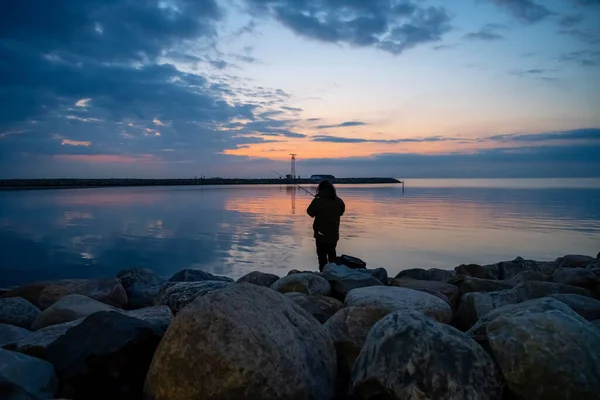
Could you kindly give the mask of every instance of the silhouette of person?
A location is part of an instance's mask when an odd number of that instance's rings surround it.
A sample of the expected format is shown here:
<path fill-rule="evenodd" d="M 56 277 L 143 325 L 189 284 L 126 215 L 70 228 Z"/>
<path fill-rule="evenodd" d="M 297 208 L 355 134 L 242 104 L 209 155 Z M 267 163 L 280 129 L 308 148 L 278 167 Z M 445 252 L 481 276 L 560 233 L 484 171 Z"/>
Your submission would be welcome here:
<path fill-rule="evenodd" d="M 319 265 L 319 269 L 321 272 L 327 263 L 333 263 L 337 261 L 336 248 L 339 237 L 340 217 L 345 213 L 345 204 L 342 199 L 338 197 L 335 189 L 332 183 L 328 180 L 324 180 L 318 185 L 317 194 L 307 209 L 307 214 L 314 218 L 313 225 L 314 237 L 316 240 L 316 248 Z"/>

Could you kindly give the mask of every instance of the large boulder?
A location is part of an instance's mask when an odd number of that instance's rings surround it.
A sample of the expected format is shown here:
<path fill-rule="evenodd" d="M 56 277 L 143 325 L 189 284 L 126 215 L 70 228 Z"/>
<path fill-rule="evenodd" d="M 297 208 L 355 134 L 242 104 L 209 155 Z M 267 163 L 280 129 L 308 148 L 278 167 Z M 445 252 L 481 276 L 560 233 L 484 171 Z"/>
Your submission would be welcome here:
<path fill-rule="evenodd" d="M 503 290 L 512 288 L 516 285 L 509 281 L 496 280 L 490 279 L 485 279 L 463 275 L 456 275 L 448 280 L 448 283 L 456 286 L 461 296 L 467 293 L 478 292 L 490 292 Z"/>
<path fill-rule="evenodd" d="M 390 311 L 405 310 L 414 310 L 419 311 L 436 320 L 445 323 L 449 323 L 452 319 L 452 310 L 449 304 L 437 297 L 423 292 L 407 288 L 387 286 L 373 286 L 351 290 L 344 301 L 347 306 L 364 307 L 375 307 Z"/>
<path fill-rule="evenodd" d="M 78 325 L 69 329 L 64 335 L 55 341 L 48 347 L 45 356 L 55 367 L 62 384 L 61 395 L 67 397 L 92 399 L 130 399 L 141 398 L 144 380 L 155 350 L 162 336 L 147 323 L 118 312 L 110 311 L 96 313 L 88 317 Z"/>
<path fill-rule="evenodd" d="M 240 283 L 198 298 L 178 314 L 157 349 L 146 380 L 145 389 L 145 400 L 220 399 L 331 399 L 333 395 L 336 367 L 334 346 L 327 330 L 310 314 L 283 295 L 267 288 L 245 283 Z"/>
<path fill-rule="evenodd" d="M 429 269 L 427 270 L 419 268 L 415 268 L 411 269 L 407 269 L 399 272 L 395 277 L 395 279 L 411 279 L 433 281 L 445 281 L 451 278 L 454 274 L 454 270 L 446 270 L 435 268 Z"/>
<path fill-rule="evenodd" d="M 350 290 L 363 287 L 381 285 L 384 283 L 368 273 L 360 272 L 362 269 L 352 269 L 344 265 L 339 265 L 332 263 L 325 265 L 321 275 L 328 281 L 331 286 L 331 292 L 334 297 L 343 300 Z M 387 280 L 387 275 L 385 279 Z"/>
<path fill-rule="evenodd" d="M 498 279 L 498 269 L 497 265 L 489 265 L 483 266 L 476 264 L 461 264 L 455 268 L 455 274 L 474 277 L 482 279 Z"/>
<path fill-rule="evenodd" d="M 497 308 L 482 316 L 470 329 L 466 331 L 466 334 L 485 348 L 489 349 L 487 333 L 487 328 L 490 323 L 500 316 L 521 313 L 526 310 L 535 313 L 545 312 L 551 310 L 557 310 L 569 315 L 576 319 L 580 319 L 583 323 L 585 320 L 574 313 L 572 309 L 565 304 L 552 298 L 538 298 L 515 304 L 512 304 Z"/>
<path fill-rule="evenodd" d="M 597 400 L 600 396 L 600 334 L 592 325 L 575 315 L 558 310 L 536 310 L 527 309 L 500 316 L 492 321 L 487 328 L 488 341 L 508 386 L 520 399 L 567 400 Z"/>
<path fill-rule="evenodd" d="M 584 255 L 578 255 L 570 254 L 572 255 L 567 255 L 563 257 L 559 257 L 555 262 L 555 265 L 559 268 L 570 268 L 585 267 L 597 260 L 592 257 Z"/>
<path fill-rule="evenodd" d="M 100 311 L 113 311 L 118 309 L 83 295 L 73 294 L 62 298 L 39 314 L 32 325 L 32 330 L 38 330 L 49 326 L 72 321 L 79 319 Z"/>
<path fill-rule="evenodd" d="M 508 281 L 516 285 L 528 281 L 549 281 L 553 278 L 546 273 L 541 271 L 530 270 L 526 270 L 519 273 L 508 280 Z"/>
<path fill-rule="evenodd" d="M 4 347 L 11 348 L 15 346 L 18 341 L 30 335 L 31 331 L 17 326 L 5 324 L 0 324 L 0 347 Z"/>
<path fill-rule="evenodd" d="M 161 334 L 164 334 L 172 322 L 173 316 L 171 309 L 168 306 L 165 305 L 161 306 L 148 307 L 134 310 L 125 311 L 124 314 L 130 317 L 136 318 L 146 322 L 157 332 Z"/>
<path fill-rule="evenodd" d="M 127 308 L 131 309 L 135 309 L 152 306 L 154 299 L 158 293 L 164 280 L 156 275 L 155 271 L 145 268 L 137 268 L 120 271 L 117 276 L 127 294 L 128 299 Z"/>
<path fill-rule="evenodd" d="M 589 289 L 593 289 L 600 285 L 600 276 L 597 275 L 592 271 L 588 269 L 580 267 L 575 267 L 571 268 L 558 268 L 553 275 L 553 281 L 556 283 L 571 285 Z"/>
<path fill-rule="evenodd" d="M 281 277 L 274 274 L 266 273 L 258 271 L 253 271 L 239 278 L 236 282 L 239 283 L 249 283 L 265 287 L 269 287 Z"/>
<path fill-rule="evenodd" d="M 386 269 L 382 268 L 369 269 L 363 268 L 354 269 L 361 273 L 366 274 L 378 280 L 384 284 L 387 284 L 389 277 L 388 279 L 388 274 Z"/>
<path fill-rule="evenodd" d="M 271 285 L 271 289 L 275 290 L 281 293 L 292 292 L 298 292 L 310 295 L 321 295 L 328 296 L 331 292 L 331 287 L 328 281 L 320 275 L 309 273 L 304 273 L 297 273 L 283 277 L 278 280 Z"/>
<path fill-rule="evenodd" d="M 452 306 L 456 307 L 459 297 L 459 291 L 458 287 L 452 284 L 440 281 L 426 280 L 421 280 L 406 278 L 396 278 L 389 284 L 393 286 L 402 287 L 426 292 L 431 294 L 431 291 L 442 293 L 449 301 Z"/>
<path fill-rule="evenodd" d="M 470 276 L 483 279 L 511 280 L 524 271 L 536 271 L 547 275 L 551 275 L 556 267 L 554 262 L 541 262 L 530 260 L 526 260 L 520 257 L 510 261 L 504 261 L 497 263 L 483 266 L 474 264 L 465 265 L 461 265 L 455 268 L 456 274 Z"/>
<path fill-rule="evenodd" d="M 341 396 L 347 392 L 350 380 L 350 375 L 356 359 L 363 347 L 367 336 L 372 326 L 390 312 L 374 307 L 347 307 L 339 311 L 323 325 L 329 332 L 333 340 L 336 349 L 338 374 L 337 375 L 338 394 Z"/>
<path fill-rule="evenodd" d="M 28 329 L 30 329 L 33 322 L 41 311 L 38 308 L 28 301 L 20 297 L 10 297 L 8 298 L 0 298 L 0 323 L 12 325 Z"/>
<path fill-rule="evenodd" d="M 359 398 L 372 399 L 393 399 L 412 400 L 431 399 L 498 400 L 502 399 L 503 383 L 500 374 L 492 359 L 479 345 L 457 329 L 435 321 L 421 313 L 407 310 L 389 314 L 374 325 L 368 335 L 364 346 L 354 365 L 352 376 L 352 393 Z"/>
<path fill-rule="evenodd" d="M 127 303 L 127 294 L 118 279 L 114 278 L 92 280 L 84 279 L 74 279 L 51 281 L 32 283 L 12 289 L 2 295 L 3 298 L 12 297 L 22 297 L 41 309 L 47 308 L 63 297 L 72 294 L 77 294 L 84 295 L 104 303 L 121 308 L 125 307 Z"/>
<path fill-rule="evenodd" d="M 3 387 L 9 387 L 12 393 L 18 393 L 19 397 L 15 396 L 10 397 L 5 393 L 0 392 L 2 399 L 10 400 L 17 399 L 40 400 L 53 398 L 58 387 L 58 382 L 54 368 L 49 362 L 26 355 L 11 351 L 0 349 L 0 391 Z"/>
<path fill-rule="evenodd" d="M 169 280 L 171 282 L 190 282 L 211 281 L 215 281 L 228 282 L 233 283 L 234 281 L 232 278 L 221 276 L 214 275 L 210 273 L 201 270 L 195 269 L 183 269 L 172 276 Z"/>
<path fill-rule="evenodd" d="M 165 305 L 169 307 L 175 315 L 180 311 L 180 310 L 193 301 L 196 297 L 205 295 L 213 291 L 222 289 L 228 287 L 232 283 L 221 281 L 199 281 L 195 282 L 182 282 L 165 285 L 161 290 L 155 299 L 154 304 L 155 306 Z"/>
<path fill-rule="evenodd" d="M 344 307 L 344 303 L 334 298 L 320 295 L 311 296 L 296 292 L 286 292 L 285 296 L 313 315 L 320 323 L 324 323 L 326 321 L 338 311 Z"/>
<path fill-rule="evenodd" d="M 60 324 L 49 326 L 34 332 L 27 336 L 21 339 L 13 346 L 9 349 L 13 350 L 36 357 L 45 359 L 45 355 L 47 350 L 50 345 L 63 336 L 64 336 L 69 329 L 81 323 L 84 319 L 82 318 L 77 320 Z"/>
<path fill-rule="evenodd" d="M 600 300 L 595 299 L 585 296 L 574 294 L 555 294 L 548 296 L 564 303 L 570 307 L 571 309 L 584 318 L 589 321 L 600 319 Z"/>
<path fill-rule="evenodd" d="M 468 293 L 462 296 L 460 302 L 459 306 L 456 312 L 454 323 L 456 327 L 463 331 L 467 331 L 483 316 L 495 309 L 512 304 L 519 303 L 521 300 L 518 293 L 515 289 L 509 289 L 507 290 L 492 292 L 479 292 Z"/>
<path fill-rule="evenodd" d="M 549 282 L 527 281 L 515 287 L 522 301 L 530 299 L 548 296 L 552 294 L 578 294 L 583 296 L 594 297 L 594 294 L 590 290 L 570 285 Z"/>

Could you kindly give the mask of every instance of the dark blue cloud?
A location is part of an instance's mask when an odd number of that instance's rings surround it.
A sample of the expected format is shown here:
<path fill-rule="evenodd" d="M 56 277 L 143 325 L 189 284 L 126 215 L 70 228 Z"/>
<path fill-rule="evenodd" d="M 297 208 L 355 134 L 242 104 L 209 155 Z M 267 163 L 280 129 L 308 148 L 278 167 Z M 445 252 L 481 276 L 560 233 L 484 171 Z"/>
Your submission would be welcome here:
<path fill-rule="evenodd" d="M 488 24 L 484 26 L 478 31 L 466 34 L 463 38 L 467 40 L 484 41 L 490 41 L 503 40 L 505 37 L 495 31 L 503 27 L 494 24 Z"/>
<path fill-rule="evenodd" d="M 312 39 L 334 43 L 343 43 L 357 47 L 375 47 L 394 54 L 399 54 L 420 44 L 438 41 L 450 28 L 450 17 L 444 8 L 426 7 L 410 1 L 378 0 L 369 1 L 357 0 L 334 0 L 330 1 L 314 0 L 246 0 L 250 12 L 257 17 L 273 16 L 279 22 L 297 34 Z"/>
<path fill-rule="evenodd" d="M 511 14 L 513 16 L 520 21 L 526 23 L 533 23 L 538 22 L 554 14 L 551 11 L 543 5 L 531 0 L 490 0 L 494 3 Z"/>
<path fill-rule="evenodd" d="M 452 141 L 465 140 L 463 139 L 451 138 L 438 136 L 422 138 L 414 138 L 392 139 L 376 139 L 354 138 L 343 137 L 324 135 L 316 135 L 311 137 L 311 141 L 319 142 L 342 143 L 411 143 L 434 142 L 448 141 Z"/>
<path fill-rule="evenodd" d="M 541 142 L 561 140 L 583 141 L 600 140 L 600 128 L 588 128 L 586 129 L 580 129 L 557 132 L 553 132 L 532 134 L 497 135 L 486 138 L 486 140 L 515 141 L 518 142 Z"/>
<path fill-rule="evenodd" d="M 331 128 L 348 127 L 358 126 L 367 125 L 367 123 L 359 121 L 347 121 L 339 124 L 327 125 L 320 125 L 315 128 L 320 129 L 327 129 Z"/>
<path fill-rule="evenodd" d="M 579 51 L 575 51 L 566 53 L 559 57 L 559 61 L 569 63 L 574 63 L 586 67 L 593 67 L 600 66 L 600 51 L 596 50 L 583 50 Z"/>

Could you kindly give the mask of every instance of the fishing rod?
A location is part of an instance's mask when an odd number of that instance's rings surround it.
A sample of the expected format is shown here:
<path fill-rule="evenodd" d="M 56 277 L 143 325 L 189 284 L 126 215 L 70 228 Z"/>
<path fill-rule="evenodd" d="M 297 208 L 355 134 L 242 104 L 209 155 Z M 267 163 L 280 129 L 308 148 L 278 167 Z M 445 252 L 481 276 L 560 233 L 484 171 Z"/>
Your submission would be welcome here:
<path fill-rule="evenodd" d="M 294 185 L 299 187 L 299 188 L 303 190 L 307 193 L 314 197 L 316 197 L 317 196 L 300 185 L 294 182 L 290 179 Z M 284 176 L 273 170 L 270 170 L 281 178 L 284 178 Z"/>

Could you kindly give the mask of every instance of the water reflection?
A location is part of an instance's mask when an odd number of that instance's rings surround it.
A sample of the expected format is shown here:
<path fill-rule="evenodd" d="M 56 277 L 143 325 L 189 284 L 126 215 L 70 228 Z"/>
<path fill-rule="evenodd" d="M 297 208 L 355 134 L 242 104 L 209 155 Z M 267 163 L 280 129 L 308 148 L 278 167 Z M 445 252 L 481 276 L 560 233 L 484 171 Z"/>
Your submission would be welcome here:
<path fill-rule="evenodd" d="M 312 197 L 294 186 L 127 188 L 0 192 L 0 287 L 36 280 L 57 278 L 111 276 L 121 269 L 142 266 L 154 269 L 161 275 L 167 276 L 183 268 L 194 267 L 235 277 L 255 269 L 281 274 L 292 268 L 316 269 L 316 259 L 310 218 L 304 213 Z M 340 186 L 337 190 L 348 206 L 343 220 L 339 252 L 362 257 L 371 267 L 383 266 L 393 273 L 405 268 L 422 267 L 451 268 L 463 262 L 487 263 L 519 256 L 541 259 L 550 259 L 572 252 L 594 255 L 600 250 L 600 188 L 538 188 L 534 189 L 487 187 L 433 187 L 425 186 L 409 188 L 403 196 L 399 186 Z"/>

